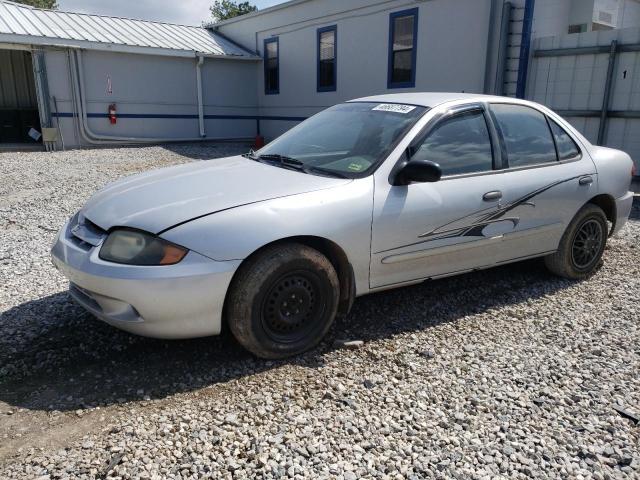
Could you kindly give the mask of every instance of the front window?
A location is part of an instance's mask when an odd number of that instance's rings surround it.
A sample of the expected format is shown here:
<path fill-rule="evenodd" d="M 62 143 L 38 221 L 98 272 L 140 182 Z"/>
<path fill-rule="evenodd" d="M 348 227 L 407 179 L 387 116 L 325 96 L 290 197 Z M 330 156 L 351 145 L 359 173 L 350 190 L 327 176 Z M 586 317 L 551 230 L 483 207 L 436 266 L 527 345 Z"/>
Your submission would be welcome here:
<path fill-rule="evenodd" d="M 416 48 L 418 21 L 418 8 L 392 13 L 390 17 L 390 35 L 388 77 L 388 88 L 411 88 L 415 86 L 416 63 Z"/>
<path fill-rule="evenodd" d="M 334 106 L 308 119 L 257 152 L 255 158 L 267 161 L 280 158 L 288 159 L 287 167 L 292 167 L 294 161 L 301 170 L 312 173 L 355 178 L 368 175 L 385 159 L 398 142 L 427 110 L 424 106 L 360 102 L 351 102 Z"/>
<path fill-rule="evenodd" d="M 463 174 L 478 172 L 491 171 L 493 167 L 492 145 L 483 110 L 473 110 L 446 119 L 435 128 L 417 150 L 412 159 L 428 160 L 439 164 L 442 170 L 443 176 Z"/>

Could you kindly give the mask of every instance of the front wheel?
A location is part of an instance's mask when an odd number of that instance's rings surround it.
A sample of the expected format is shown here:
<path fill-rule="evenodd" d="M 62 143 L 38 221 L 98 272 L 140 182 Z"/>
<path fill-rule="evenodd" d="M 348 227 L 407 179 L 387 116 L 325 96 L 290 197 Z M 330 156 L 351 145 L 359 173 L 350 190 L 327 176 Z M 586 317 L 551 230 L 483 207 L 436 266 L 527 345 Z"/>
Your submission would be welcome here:
<path fill-rule="evenodd" d="M 582 279 L 591 274 L 599 263 L 605 248 L 608 230 L 606 215 L 600 207 L 592 204 L 587 204 L 579 211 L 569 225 L 562 238 L 557 252 L 544 258 L 545 264 L 549 270 L 559 276 L 571 279 Z"/>
<path fill-rule="evenodd" d="M 291 243 L 268 247 L 241 266 L 232 283 L 226 305 L 226 319 L 234 336 L 243 347 L 261 358 L 274 359 L 295 355 L 314 347 L 328 331 L 336 315 L 339 301 L 339 282 L 335 269 L 329 260 L 318 251 L 304 245 Z"/>

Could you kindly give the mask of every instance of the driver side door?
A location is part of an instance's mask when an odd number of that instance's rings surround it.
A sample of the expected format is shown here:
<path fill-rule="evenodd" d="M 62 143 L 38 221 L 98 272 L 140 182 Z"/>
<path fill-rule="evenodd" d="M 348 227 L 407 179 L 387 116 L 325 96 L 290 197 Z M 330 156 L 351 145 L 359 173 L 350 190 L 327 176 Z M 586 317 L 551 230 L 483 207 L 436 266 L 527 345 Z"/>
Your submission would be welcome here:
<path fill-rule="evenodd" d="M 388 178 L 376 177 L 372 233 L 372 249 L 370 271 L 370 287 L 374 289 L 467 271 L 495 263 L 501 256 L 502 235 L 516 228 L 511 219 L 499 215 L 501 198 L 505 180 L 500 171 L 502 167 L 502 156 L 497 135 L 485 104 L 473 104 L 455 108 L 444 114 L 426 127 L 426 133 L 419 135 L 410 148 L 413 159 L 429 160 L 439 164 L 443 173 L 441 180 L 433 183 L 413 183 L 401 186 L 392 186 Z"/>

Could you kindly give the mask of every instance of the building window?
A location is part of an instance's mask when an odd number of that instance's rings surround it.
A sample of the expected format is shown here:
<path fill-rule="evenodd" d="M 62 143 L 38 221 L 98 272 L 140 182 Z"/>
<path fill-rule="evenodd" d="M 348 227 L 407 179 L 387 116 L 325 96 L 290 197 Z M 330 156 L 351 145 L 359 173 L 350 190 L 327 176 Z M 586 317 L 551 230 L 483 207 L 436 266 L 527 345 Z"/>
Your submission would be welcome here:
<path fill-rule="evenodd" d="M 580 33 L 587 32 L 588 26 L 587 24 L 578 24 L 574 25 L 570 25 L 568 31 L 569 34 Z"/>
<path fill-rule="evenodd" d="M 279 94 L 279 41 L 277 37 L 264 40 L 264 58 L 265 90 L 265 94 Z"/>
<path fill-rule="evenodd" d="M 416 65 L 416 58 L 418 27 L 418 8 L 411 9 L 390 14 L 389 41 L 388 88 L 410 88 L 415 87 Z"/>
<path fill-rule="evenodd" d="M 335 91 L 337 83 L 337 28 L 335 25 L 318 29 L 318 69 L 317 88 L 318 92 Z"/>

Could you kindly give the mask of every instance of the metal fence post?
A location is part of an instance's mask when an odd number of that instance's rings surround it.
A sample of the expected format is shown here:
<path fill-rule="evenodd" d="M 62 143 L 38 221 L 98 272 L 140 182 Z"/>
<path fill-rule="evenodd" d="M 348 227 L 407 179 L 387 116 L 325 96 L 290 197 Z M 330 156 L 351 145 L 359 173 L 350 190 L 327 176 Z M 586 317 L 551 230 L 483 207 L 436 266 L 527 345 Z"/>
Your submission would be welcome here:
<path fill-rule="evenodd" d="M 597 144 L 602 146 L 604 144 L 607 131 L 608 115 L 610 106 L 612 86 L 613 85 L 615 65 L 617 54 L 617 41 L 613 40 L 610 46 L 608 67 L 603 98 L 603 102 L 600 117 L 600 121 L 597 140 Z"/>
<path fill-rule="evenodd" d="M 529 63 L 530 59 L 530 52 L 532 28 L 535 5 L 535 0 L 525 0 L 525 6 L 523 24 L 521 38 L 521 43 L 519 59 L 518 74 L 516 92 L 516 98 L 525 99 Z"/>

